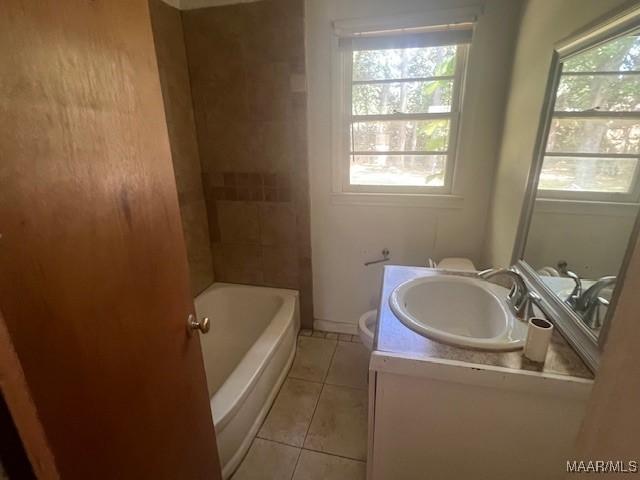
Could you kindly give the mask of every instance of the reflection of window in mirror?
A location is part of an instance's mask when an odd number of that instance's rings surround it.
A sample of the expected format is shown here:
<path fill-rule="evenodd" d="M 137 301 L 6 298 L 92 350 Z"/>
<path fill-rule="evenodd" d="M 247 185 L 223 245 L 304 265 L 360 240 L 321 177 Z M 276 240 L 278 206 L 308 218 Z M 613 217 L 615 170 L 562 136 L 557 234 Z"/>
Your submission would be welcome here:
<path fill-rule="evenodd" d="M 564 59 L 561 65 L 561 70 L 539 184 L 539 197 L 549 198 L 635 202 L 639 200 L 640 150 L 640 32 L 637 31 L 608 41 Z"/>
<path fill-rule="evenodd" d="M 541 283 L 580 318 L 580 323 L 594 339 L 600 334 L 640 207 L 640 30 L 635 29 L 622 34 L 606 38 L 594 45 L 568 53 L 559 51 L 560 58 L 549 100 L 550 115 L 546 119 L 538 184 L 524 249 L 524 259 L 535 271 Z"/>

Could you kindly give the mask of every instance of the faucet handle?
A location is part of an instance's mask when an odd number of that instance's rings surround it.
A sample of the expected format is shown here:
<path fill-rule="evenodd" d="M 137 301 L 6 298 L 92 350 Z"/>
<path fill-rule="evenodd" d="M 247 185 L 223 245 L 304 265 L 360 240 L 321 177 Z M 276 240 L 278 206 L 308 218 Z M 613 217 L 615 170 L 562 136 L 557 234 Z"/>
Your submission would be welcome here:
<path fill-rule="evenodd" d="M 484 270 L 476 272 L 476 276 L 481 278 L 485 278 L 488 275 L 497 271 L 498 270 L 493 268 L 489 268 Z"/>
<path fill-rule="evenodd" d="M 606 314 L 606 309 L 603 313 L 603 307 L 608 308 L 609 304 L 610 304 L 608 300 L 600 296 L 596 296 L 588 305 L 582 316 L 584 323 L 590 328 L 595 330 L 602 327 L 603 321 Z"/>
<path fill-rule="evenodd" d="M 527 293 L 522 306 L 522 318 L 526 324 L 529 320 L 529 319 L 537 315 L 535 311 L 535 307 L 541 308 L 541 298 L 539 294 L 532 290 L 529 290 Z"/>

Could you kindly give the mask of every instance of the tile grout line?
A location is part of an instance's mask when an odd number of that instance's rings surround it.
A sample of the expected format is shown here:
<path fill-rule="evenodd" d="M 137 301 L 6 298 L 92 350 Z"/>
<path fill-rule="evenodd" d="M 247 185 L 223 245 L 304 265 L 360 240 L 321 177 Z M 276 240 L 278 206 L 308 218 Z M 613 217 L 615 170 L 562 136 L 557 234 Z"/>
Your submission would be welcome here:
<path fill-rule="evenodd" d="M 293 471 L 292 475 L 291 480 L 293 480 L 300 461 L 301 456 L 304 449 L 304 445 L 314 417 L 316 413 L 319 402 L 325 385 L 324 380 L 327 377 L 337 349 L 337 341 L 331 356 L 327 370 L 324 376 L 322 382 L 312 382 L 321 384 L 321 389 L 318 395 L 318 397 L 314 405 L 314 409 L 304 435 L 303 439 Z"/>
<path fill-rule="evenodd" d="M 290 373 L 287 377 L 288 379 L 292 379 L 298 381 L 306 382 L 314 384 L 321 384 L 321 385 L 325 382 L 321 381 L 309 380 L 304 378 L 293 376 L 291 376 Z"/>
<path fill-rule="evenodd" d="M 302 452 L 302 448 L 299 448 L 299 449 L 295 464 L 291 474 L 290 480 L 294 480 L 293 479 L 295 476 L 296 472 L 300 459 Z"/>
<path fill-rule="evenodd" d="M 338 341 L 336 341 L 334 347 L 329 363 L 329 366 L 324 376 L 323 375 L 322 383 L 326 385 L 326 379 L 327 379 L 333 363 L 337 349 L 338 345 Z"/>
<path fill-rule="evenodd" d="M 327 386 L 346 388 L 356 390 L 364 391 L 368 391 L 368 385 L 365 387 L 357 387 L 352 385 L 348 385 L 333 383 L 324 382 L 323 385 L 329 385 Z"/>
<path fill-rule="evenodd" d="M 348 344 L 353 343 L 357 344 L 359 342 L 344 341 L 338 339 L 332 355 L 327 373 L 324 378 L 322 383 L 325 385 L 341 387 L 368 391 L 368 385 L 365 387 L 355 387 L 351 385 L 344 385 L 329 383 L 326 381 L 328 377 L 335 355 L 337 351 L 337 348 L 340 343 Z"/>
<path fill-rule="evenodd" d="M 360 343 L 358 342 L 351 342 L 337 339 L 317 338 L 320 340 L 331 341 L 335 341 L 327 369 L 323 376 L 321 381 L 316 381 L 290 376 L 291 366 L 278 394 L 288 379 L 316 384 L 320 384 L 321 388 L 315 403 L 311 417 L 303 438 L 301 446 L 292 445 L 288 443 L 263 437 L 259 434 L 268 416 L 275 404 L 275 399 L 264 419 L 260 428 L 252 440 L 249 451 L 257 439 L 292 448 L 298 448 L 296 460 L 289 480 L 293 480 L 295 476 L 302 454 L 304 450 L 347 460 L 366 464 L 366 460 L 346 456 L 306 447 L 305 445 L 313 420 L 315 417 L 322 394 L 326 385 L 362 391 L 368 389 L 346 385 L 342 385 L 327 383 L 327 379 L 337 352 L 339 342 L 346 343 Z M 243 463 L 247 456 L 240 462 Z M 299 334 L 297 340 L 302 336 Z"/>
<path fill-rule="evenodd" d="M 326 373 L 324 374 L 322 382 L 321 381 L 322 386 L 317 399 L 315 403 L 312 415 L 308 425 L 306 429 L 302 444 L 302 448 L 304 448 L 309 431 L 317 410 L 325 385 L 325 380 L 330 370 L 337 348 L 337 342 L 336 342 L 330 359 L 328 368 Z"/>
<path fill-rule="evenodd" d="M 301 448 L 301 451 L 304 450 L 325 455 L 339 458 L 343 459 L 362 463 L 366 463 L 366 460 L 358 459 L 359 458 L 350 457 L 333 453 L 328 452 L 310 448 Z"/>

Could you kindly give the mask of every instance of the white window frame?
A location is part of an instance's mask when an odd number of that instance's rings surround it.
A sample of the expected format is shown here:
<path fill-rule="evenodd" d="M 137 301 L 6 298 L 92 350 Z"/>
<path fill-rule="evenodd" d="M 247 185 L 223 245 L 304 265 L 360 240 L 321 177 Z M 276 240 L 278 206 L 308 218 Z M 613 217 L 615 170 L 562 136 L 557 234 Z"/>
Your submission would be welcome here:
<path fill-rule="evenodd" d="M 606 43 L 636 30 L 633 29 L 609 36 L 603 35 L 595 41 L 589 42 L 585 36 L 584 42 L 576 42 L 562 46 L 558 48 L 558 64 L 553 81 L 553 87 L 547 100 L 550 106 L 546 129 L 546 133 L 543 138 L 543 143 L 540 147 L 542 158 L 540 166 L 540 175 L 542 171 L 544 157 L 554 156 L 572 158 L 633 158 L 637 160 L 632 182 L 628 192 L 599 192 L 564 190 L 537 189 L 537 198 L 549 200 L 559 200 L 579 202 L 632 203 L 640 203 L 640 154 L 593 153 L 557 152 L 546 152 L 551 124 L 555 118 L 587 119 L 604 118 L 635 118 L 640 119 L 640 112 L 618 111 L 585 111 L 567 112 L 555 110 L 555 104 L 565 62 L 571 58 L 593 48 L 599 44 Z M 640 72 L 595 72 L 602 74 L 612 73 L 626 75 L 640 75 Z M 594 72 L 570 72 L 571 75 L 593 75 Z"/>
<path fill-rule="evenodd" d="M 457 9 L 444 10 L 376 19 L 361 19 L 339 20 L 333 22 L 334 32 L 332 62 L 332 202 L 339 204 L 426 206 L 450 208 L 461 208 L 463 204 L 463 197 L 457 194 L 456 189 L 459 138 L 470 44 L 458 44 L 451 112 L 438 116 L 451 119 L 444 186 L 433 187 L 425 186 L 350 185 L 350 132 L 352 117 L 351 90 L 352 62 L 352 52 L 338 48 L 338 36 L 356 32 L 406 29 L 408 33 L 417 28 L 441 25 L 448 23 L 475 23 L 483 9 L 479 7 L 466 7 Z M 396 114 L 397 119 L 413 119 L 414 115 Z M 393 120 L 392 115 L 386 115 L 385 120 Z M 426 114 L 432 118 L 439 114 Z M 437 152 L 440 156 L 444 152 Z"/>
<path fill-rule="evenodd" d="M 356 84 L 378 83 L 382 82 L 353 81 L 352 51 L 343 52 L 343 68 L 345 73 L 343 77 L 344 102 L 343 106 L 342 141 L 342 159 L 346 164 L 342 169 L 342 192 L 367 193 L 440 194 L 452 193 L 453 176 L 457 155 L 458 134 L 461 116 L 462 95 L 468 54 L 468 44 L 457 45 L 454 76 L 435 76 L 416 78 L 382 80 L 390 83 L 414 81 L 453 80 L 451 111 L 444 113 L 417 113 L 413 114 L 401 113 L 374 115 L 353 115 L 352 95 L 352 87 Z M 368 152 L 351 152 L 350 132 L 352 124 L 361 121 L 426 120 L 437 120 L 444 119 L 450 120 L 449 127 L 448 146 L 446 151 L 410 151 Z M 356 185 L 350 183 L 350 172 L 351 158 L 353 154 L 368 155 L 402 154 L 411 155 L 431 155 L 446 156 L 444 186 L 380 185 Z"/>

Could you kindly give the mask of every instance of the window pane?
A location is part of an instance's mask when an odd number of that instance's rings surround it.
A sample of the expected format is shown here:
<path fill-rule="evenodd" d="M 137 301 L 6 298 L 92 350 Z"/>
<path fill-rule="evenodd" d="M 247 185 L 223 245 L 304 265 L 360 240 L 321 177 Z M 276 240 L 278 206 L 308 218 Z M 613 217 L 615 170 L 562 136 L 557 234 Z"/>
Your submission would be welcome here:
<path fill-rule="evenodd" d="M 594 109 L 604 111 L 640 111 L 640 75 L 589 75 L 571 76 L 563 75 L 559 83 L 555 111 L 580 111 Z"/>
<path fill-rule="evenodd" d="M 539 189 L 548 190 L 561 190 L 593 192 L 628 193 L 631 188 L 638 159 L 628 158 L 557 157 L 544 157 L 543 165 L 539 181 Z"/>
<path fill-rule="evenodd" d="M 361 84 L 353 85 L 352 95 L 353 115 L 390 114 L 398 112 L 403 113 L 421 113 L 450 112 L 453 82 L 452 80 L 440 80 L 442 81 L 389 83 L 379 84 Z"/>
<path fill-rule="evenodd" d="M 588 119 L 554 118 L 552 122 L 546 151 L 565 153 L 626 153 L 635 154 L 640 152 L 640 119 Z"/>
<path fill-rule="evenodd" d="M 586 51 L 569 59 L 564 63 L 563 70 L 566 71 L 587 72 L 608 71 L 636 71 L 640 70 L 640 37 L 635 33 L 605 43 L 599 46 Z"/>
<path fill-rule="evenodd" d="M 360 152 L 403 151 L 446 151 L 448 147 L 449 125 L 449 119 L 445 120 L 403 120 L 358 122 L 352 123 L 352 151 Z"/>
<path fill-rule="evenodd" d="M 414 78 L 434 76 L 450 76 L 454 74 L 455 66 L 456 46 L 447 46 L 395 49 L 353 51 L 353 80 L 377 80 L 407 78 Z"/>
<path fill-rule="evenodd" d="M 435 187 L 444 186 L 445 176 L 446 155 L 351 155 L 350 182 L 353 185 L 412 186 L 430 186 Z"/>

